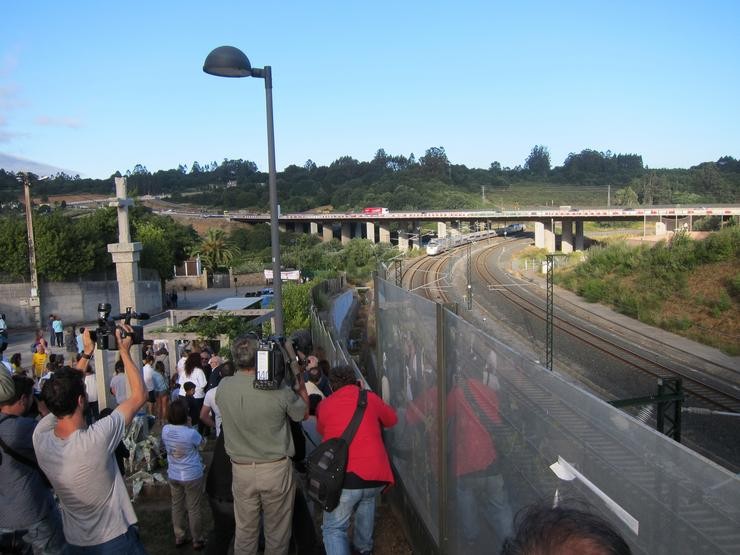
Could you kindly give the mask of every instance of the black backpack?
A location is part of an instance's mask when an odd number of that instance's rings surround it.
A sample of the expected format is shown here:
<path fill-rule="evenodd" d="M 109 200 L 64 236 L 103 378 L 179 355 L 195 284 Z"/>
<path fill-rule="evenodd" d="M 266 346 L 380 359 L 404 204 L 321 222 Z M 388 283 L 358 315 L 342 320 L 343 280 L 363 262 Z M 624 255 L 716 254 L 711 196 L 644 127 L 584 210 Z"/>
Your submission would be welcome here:
<path fill-rule="evenodd" d="M 358 398 L 358 404 L 351 421 L 341 436 L 324 441 L 312 452 L 307 461 L 307 492 L 309 497 L 316 502 L 327 512 L 333 511 L 339 503 L 342 490 L 348 459 L 348 448 L 362 420 L 367 404 L 367 390 L 361 389 Z"/>

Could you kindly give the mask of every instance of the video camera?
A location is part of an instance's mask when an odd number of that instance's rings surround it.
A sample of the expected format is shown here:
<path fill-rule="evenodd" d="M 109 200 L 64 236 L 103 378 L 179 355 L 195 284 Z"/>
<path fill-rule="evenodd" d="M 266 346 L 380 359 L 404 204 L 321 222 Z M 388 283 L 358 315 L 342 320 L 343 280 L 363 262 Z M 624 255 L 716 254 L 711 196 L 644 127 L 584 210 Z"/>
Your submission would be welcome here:
<path fill-rule="evenodd" d="M 103 350 L 118 350 L 115 333 L 118 328 L 121 333 L 121 338 L 132 336 L 134 346 L 140 344 L 144 341 L 143 326 L 137 325 L 131 326 L 132 330 L 131 333 L 115 323 L 116 320 L 123 320 L 125 324 L 130 326 L 131 319 L 144 320 L 149 319 L 149 315 L 145 313 L 138 313 L 133 311 L 131 307 L 127 307 L 126 312 L 115 316 L 110 316 L 111 306 L 109 303 L 98 303 L 98 326 L 95 331 L 90 331 L 91 339 L 95 342 L 98 349 Z"/>
<path fill-rule="evenodd" d="M 280 389 L 283 380 L 289 381 L 291 386 L 295 389 L 297 384 L 293 378 L 303 371 L 295 351 L 295 347 L 291 339 L 287 340 L 281 336 L 271 336 L 265 339 L 260 339 L 256 357 L 256 371 L 253 385 L 255 389 L 270 390 Z"/>

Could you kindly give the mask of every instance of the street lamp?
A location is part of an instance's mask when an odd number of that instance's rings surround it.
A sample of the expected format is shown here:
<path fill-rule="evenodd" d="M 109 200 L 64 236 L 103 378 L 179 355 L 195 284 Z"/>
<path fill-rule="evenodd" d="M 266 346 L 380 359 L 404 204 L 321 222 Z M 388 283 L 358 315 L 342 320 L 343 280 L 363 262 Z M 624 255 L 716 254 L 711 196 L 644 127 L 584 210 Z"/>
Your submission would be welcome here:
<path fill-rule="evenodd" d="M 231 46 L 222 46 L 213 50 L 207 57 L 204 63 L 203 71 L 212 75 L 224 77 L 250 77 L 263 78 L 265 82 L 267 127 L 269 182 L 271 245 L 273 273 L 274 309 L 275 334 L 283 335 L 283 316 L 279 235 L 278 221 L 279 211 L 277 196 L 275 157 L 271 65 L 263 68 L 252 68 L 247 56 L 240 50 Z"/>

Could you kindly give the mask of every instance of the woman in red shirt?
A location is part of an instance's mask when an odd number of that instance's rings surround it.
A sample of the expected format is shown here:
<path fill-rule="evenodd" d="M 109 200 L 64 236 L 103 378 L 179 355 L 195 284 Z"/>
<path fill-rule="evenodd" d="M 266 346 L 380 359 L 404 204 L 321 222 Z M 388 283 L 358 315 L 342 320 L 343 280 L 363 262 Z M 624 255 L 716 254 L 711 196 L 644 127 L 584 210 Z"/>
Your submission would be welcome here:
<path fill-rule="evenodd" d="M 324 544 L 327 555 L 349 555 L 350 547 L 347 532 L 351 515 L 355 512 L 353 542 L 355 550 L 360 553 L 372 553 L 375 504 L 376 496 L 381 490 L 394 483 L 394 479 L 389 460 L 382 438 L 382 429 L 394 426 L 398 422 L 395 411 L 374 393 L 368 392 L 366 409 L 359 427 L 349 447 L 347 469 L 339 504 L 332 512 L 324 512 L 322 529 Z M 317 408 L 317 430 L 324 440 L 341 436 L 351 420 L 358 403 L 359 390 L 357 377 L 351 367 L 341 366 L 330 370 L 329 381 L 334 393 L 321 402 Z"/>

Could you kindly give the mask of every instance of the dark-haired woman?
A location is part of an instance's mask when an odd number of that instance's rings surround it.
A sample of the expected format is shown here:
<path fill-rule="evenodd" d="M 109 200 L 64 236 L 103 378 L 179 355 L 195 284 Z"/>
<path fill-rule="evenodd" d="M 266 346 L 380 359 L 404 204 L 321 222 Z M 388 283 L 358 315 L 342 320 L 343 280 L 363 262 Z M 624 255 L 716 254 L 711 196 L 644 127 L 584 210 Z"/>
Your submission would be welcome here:
<path fill-rule="evenodd" d="M 201 509 L 203 494 L 203 466 L 199 451 L 204 439 L 197 431 L 187 426 L 188 407 L 185 401 L 177 399 L 169 408 L 168 423 L 162 430 L 162 442 L 167 452 L 168 466 L 168 475 L 172 501 L 172 520 L 177 548 L 189 542 L 186 536 L 186 513 L 194 549 L 199 550 L 204 548 Z"/>
<path fill-rule="evenodd" d="M 179 383 L 180 385 L 179 398 L 188 404 L 190 418 L 192 427 L 198 426 L 199 433 L 203 434 L 203 426 L 200 422 L 200 411 L 203 405 L 205 393 L 204 389 L 208 383 L 204 372 L 200 367 L 201 360 L 199 352 L 191 352 L 188 355 L 183 368 L 179 373 Z M 187 397 L 185 393 L 184 386 L 185 382 L 191 382 L 195 384 L 196 388 L 193 397 Z"/>

